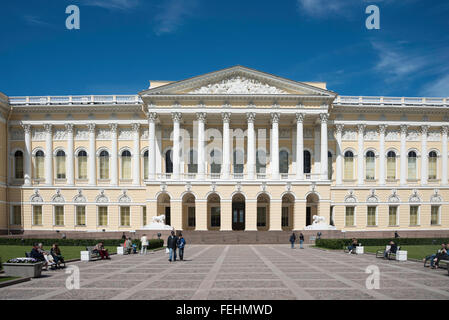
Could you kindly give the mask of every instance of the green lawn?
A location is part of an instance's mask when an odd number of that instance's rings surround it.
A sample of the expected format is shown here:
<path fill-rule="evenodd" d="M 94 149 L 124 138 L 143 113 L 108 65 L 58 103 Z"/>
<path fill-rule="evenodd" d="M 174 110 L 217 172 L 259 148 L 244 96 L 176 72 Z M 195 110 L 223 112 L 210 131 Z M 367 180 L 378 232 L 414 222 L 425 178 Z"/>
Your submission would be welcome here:
<path fill-rule="evenodd" d="M 31 246 L 22 246 L 4 245 L 0 245 L 0 257 L 2 262 L 5 262 L 10 259 L 20 257 L 25 257 L 25 252 L 31 252 Z M 80 252 L 85 250 L 85 246 L 61 246 L 60 249 L 63 256 L 65 260 L 75 259 L 76 258 L 80 259 Z M 116 253 L 116 247 L 106 246 L 110 253 Z M 46 251 L 50 249 L 49 245 L 48 247 L 43 246 Z"/>
<path fill-rule="evenodd" d="M 409 252 L 407 254 L 408 258 L 421 260 L 428 255 L 433 254 L 442 246 L 440 245 L 404 245 L 406 246 L 401 246 L 401 250 L 405 250 Z M 364 250 L 367 252 L 376 253 L 378 249 L 379 250 L 385 250 L 385 246 L 365 246 Z"/>
<path fill-rule="evenodd" d="M 1 277 L 0 275 L 0 282 L 3 282 L 16 279 L 20 278 L 18 277 Z"/>

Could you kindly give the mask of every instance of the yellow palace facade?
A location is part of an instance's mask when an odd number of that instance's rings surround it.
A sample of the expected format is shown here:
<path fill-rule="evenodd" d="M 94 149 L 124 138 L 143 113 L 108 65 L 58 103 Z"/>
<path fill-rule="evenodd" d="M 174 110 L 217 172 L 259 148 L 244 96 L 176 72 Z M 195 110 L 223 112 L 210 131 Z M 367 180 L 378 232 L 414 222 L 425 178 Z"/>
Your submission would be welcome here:
<path fill-rule="evenodd" d="M 144 229 L 155 215 L 166 215 L 166 223 L 178 230 L 215 231 L 265 231 L 302 230 L 311 223 L 314 215 L 321 216 L 341 231 L 449 230 L 448 140 L 448 98 L 414 98 L 341 96 L 327 89 L 325 83 L 297 82 L 241 66 L 237 66 L 176 82 L 151 81 L 150 88 L 135 95 L 10 97 L 0 94 L 0 229 L 2 233 L 63 231 L 131 231 Z"/>

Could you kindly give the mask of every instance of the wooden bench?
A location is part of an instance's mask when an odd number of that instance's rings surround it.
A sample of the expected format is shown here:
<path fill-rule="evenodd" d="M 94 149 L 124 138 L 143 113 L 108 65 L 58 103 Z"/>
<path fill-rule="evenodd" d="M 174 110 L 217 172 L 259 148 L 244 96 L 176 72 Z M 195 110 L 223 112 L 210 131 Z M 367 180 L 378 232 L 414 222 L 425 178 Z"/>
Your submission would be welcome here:
<path fill-rule="evenodd" d="M 384 252 L 388 250 L 390 250 L 391 246 L 387 244 L 385 250 L 378 250 L 376 253 L 376 258 L 384 258 Z M 396 258 L 396 253 L 389 252 L 387 257 L 390 261 L 391 260 Z M 399 246 L 397 246 L 397 250 L 396 252 L 400 251 L 401 247 Z"/>
<path fill-rule="evenodd" d="M 101 257 L 98 251 L 95 250 L 95 246 L 86 246 L 86 251 L 84 251 L 84 253 L 87 253 L 88 257 L 88 259 L 86 258 L 83 259 L 83 251 L 81 253 L 81 260 L 84 261 L 91 261 L 101 259 Z"/>
<path fill-rule="evenodd" d="M 439 266 L 440 268 L 443 264 L 445 266 L 448 272 L 448 276 L 449 274 L 449 260 L 440 260 L 439 262 Z"/>

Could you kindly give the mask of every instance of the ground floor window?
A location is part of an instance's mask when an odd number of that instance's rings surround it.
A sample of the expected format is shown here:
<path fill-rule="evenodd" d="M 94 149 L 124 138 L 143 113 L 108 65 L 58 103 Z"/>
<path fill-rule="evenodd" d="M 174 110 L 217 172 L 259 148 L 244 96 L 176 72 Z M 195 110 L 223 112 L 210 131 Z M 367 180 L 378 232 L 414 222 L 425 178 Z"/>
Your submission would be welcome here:
<path fill-rule="evenodd" d="M 101 226 L 107 226 L 108 222 L 108 207 L 98 207 L 98 225 Z"/>
<path fill-rule="evenodd" d="M 76 206 L 76 222 L 77 226 L 85 226 L 86 224 L 86 207 L 84 206 Z"/>
<path fill-rule="evenodd" d="M 335 226 L 334 221 L 334 208 L 332 205 L 330 208 L 330 224 L 331 226 Z"/>
<path fill-rule="evenodd" d="M 354 217 L 355 207 L 346 207 L 345 218 L 345 225 L 348 227 L 354 226 L 355 225 L 355 221 Z"/>
<path fill-rule="evenodd" d="M 130 207 L 125 206 L 121 206 L 123 207 L 120 207 L 120 225 L 125 227 L 130 226 Z"/>
<path fill-rule="evenodd" d="M 417 226 L 419 223 L 419 207 L 417 206 L 410 206 L 410 225 L 413 226 Z"/>
<path fill-rule="evenodd" d="M 54 209 L 54 225 L 57 226 L 63 226 L 64 224 L 64 207 L 62 206 L 55 206 Z"/>
<path fill-rule="evenodd" d="M 11 218 L 11 225 L 21 225 L 21 206 L 14 206 L 12 207 Z"/>
<path fill-rule="evenodd" d="M 367 225 L 370 226 L 375 226 L 377 225 L 376 220 L 376 209 L 378 209 L 374 206 L 369 206 L 367 212 Z"/>
<path fill-rule="evenodd" d="M 282 222 L 282 227 L 288 227 L 289 225 L 289 207 L 282 207 L 282 216 L 281 214 Z"/>
<path fill-rule="evenodd" d="M 42 206 L 33 206 L 33 225 L 42 225 Z"/>
<path fill-rule="evenodd" d="M 440 206 L 432 206 L 431 209 L 431 225 L 436 225 L 440 224 L 439 213 L 440 215 Z"/>
<path fill-rule="evenodd" d="M 147 225 L 147 215 L 146 206 L 143 206 L 142 209 L 142 222 L 143 226 Z"/>
<path fill-rule="evenodd" d="M 211 227 L 220 227 L 220 207 L 211 207 Z"/>
<path fill-rule="evenodd" d="M 257 227 L 266 227 L 266 214 L 267 208 L 265 207 L 257 207 Z"/>
<path fill-rule="evenodd" d="M 396 226 L 397 224 L 397 213 L 398 207 L 396 206 L 390 206 L 389 209 L 389 226 Z"/>
<path fill-rule="evenodd" d="M 195 207 L 191 206 L 193 207 L 188 207 L 188 226 L 191 227 L 195 227 Z"/>

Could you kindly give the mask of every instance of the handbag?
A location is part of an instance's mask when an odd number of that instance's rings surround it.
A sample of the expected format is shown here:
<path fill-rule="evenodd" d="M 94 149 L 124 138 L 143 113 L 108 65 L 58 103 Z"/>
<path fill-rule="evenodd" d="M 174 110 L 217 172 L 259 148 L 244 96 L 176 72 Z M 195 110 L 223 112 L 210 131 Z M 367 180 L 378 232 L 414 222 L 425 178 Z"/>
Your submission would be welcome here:
<path fill-rule="evenodd" d="M 165 251 L 167 255 L 168 254 L 169 254 L 170 251 L 168 247 L 167 247 Z"/>

